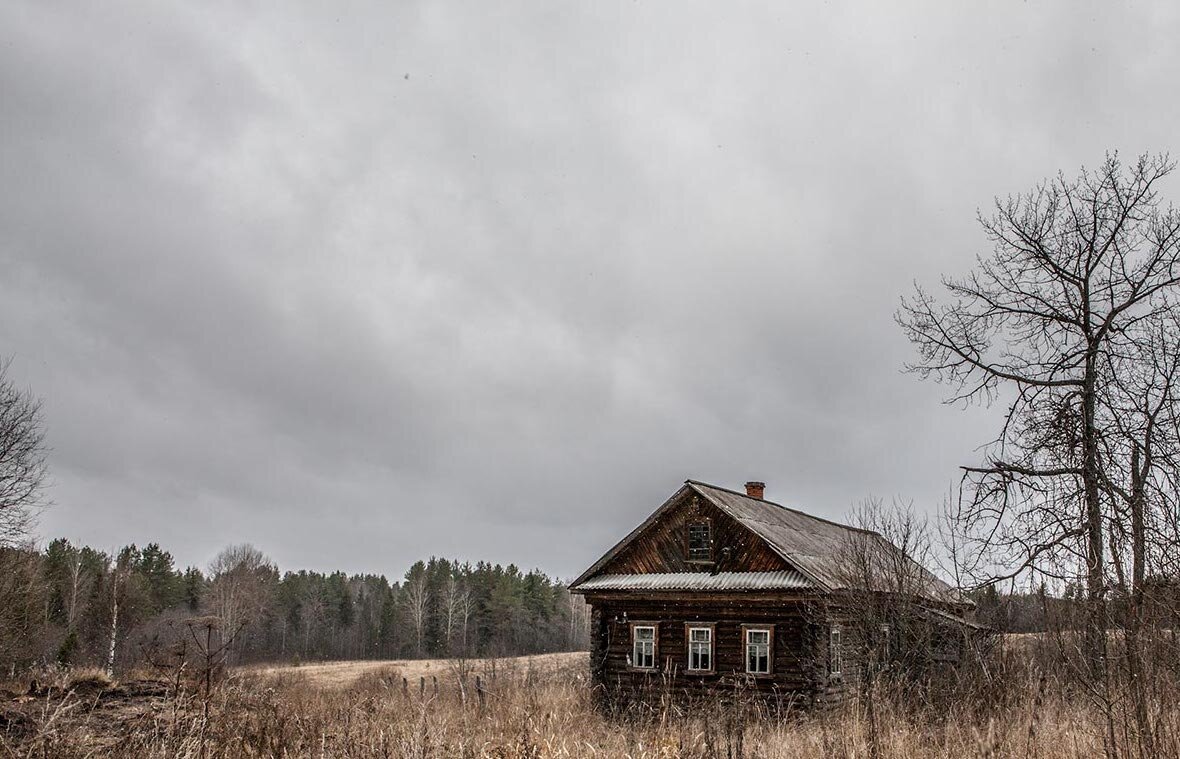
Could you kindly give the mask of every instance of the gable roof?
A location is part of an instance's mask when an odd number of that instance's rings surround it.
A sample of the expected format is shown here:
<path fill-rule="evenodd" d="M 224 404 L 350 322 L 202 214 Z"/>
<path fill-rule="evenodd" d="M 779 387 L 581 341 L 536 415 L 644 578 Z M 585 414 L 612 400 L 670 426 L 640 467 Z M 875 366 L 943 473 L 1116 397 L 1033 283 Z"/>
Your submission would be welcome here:
<path fill-rule="evenodd" d="M 847 589 L 846 575 L 841 559 L 851 539 L 868 540 L 874 549 L 898 555 L 900 551 L 878 533 L 841 524 L 728 489 L 690 479 L 643 523 L 624 538 L 570 585 L 571 589 L 594 589 L 583 585 L 652 524 L 677 504 L 686 492 L 695 492 L 763 540 L 769 547 L 797 571 L 813 587 L 827 591 Z M 949 586 L 919 566 L 920 573 L 926 587 L 922 595 L 928 599 L 951 603 L 962 603 L 962 598 Z"/>

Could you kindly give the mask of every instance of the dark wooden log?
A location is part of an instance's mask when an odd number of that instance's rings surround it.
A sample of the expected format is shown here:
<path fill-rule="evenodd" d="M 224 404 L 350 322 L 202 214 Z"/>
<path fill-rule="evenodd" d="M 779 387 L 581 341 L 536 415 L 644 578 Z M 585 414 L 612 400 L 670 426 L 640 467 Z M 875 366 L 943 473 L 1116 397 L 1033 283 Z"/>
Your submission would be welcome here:
<path fill-rule="evenodd" d="M 608 690 L 636 691 L 670 689 L 683 692 L 739 689 L 744 692 L 811 698 L 826 684 L 826 646 L 816 643 L 823 637 L 818 628 L 827 625 L 823 612 L 808 600 L 782 595 L 745 596 L 718 600 L 706 594 L 682 595 L 674 599 L 661 596 L 613 597 L 609 604 L 594 604 L 592 612 L 591 672 L 595 685 Z M 713 668 L 708 672 L 688 672 L 688 630 L 694 623 L 712 629 Z M 771 672 L 764 674 L 747 674 L 745 628 L 767 629 L 771 637 Z M 632 626 L 642 621 L 656 627 L 657 666 L 650 671 L 632 666 Z"/>

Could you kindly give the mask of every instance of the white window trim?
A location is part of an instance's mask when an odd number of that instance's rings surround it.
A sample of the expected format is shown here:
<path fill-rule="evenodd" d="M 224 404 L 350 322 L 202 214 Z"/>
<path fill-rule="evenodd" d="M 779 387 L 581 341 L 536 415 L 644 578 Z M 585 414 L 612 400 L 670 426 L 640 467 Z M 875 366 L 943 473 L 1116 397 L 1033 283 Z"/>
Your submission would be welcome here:
<path fill-rule="evenodd" d="M 743 648 L 743 654 L 745 662 L 745 670 L 747 674 L 758 675 L 770 675 L 773 670 L 773 628 L 769 626 L 745 626 L 743 630 L 744 643 Z M 766 633 L 767 639 L 765 644 L 766 650 L 767 669 L 763 671 L 750 670 L 750 651 L 751 647 L 750 634 L 755 632 Z"/>
<path fill-rule="evenodd" d="M 829 672 L 832 677 L 842 677 L 842 666 L 843 662 L 842 651 L 842 633 L 839 625 L 834 625 L 830 627 L 829 638 Z"/>
<path fill-rule="evenodd" d="M 635 669 L 644 670 L 655 670 L 658 663 L 658 625 L 651 623 L 632 623 L 631 628 L 631 645 L 630 666 Z M 640 643 L 650 644 L 651 652 L 651 666 L 641 665 L 638 650 Z M 637 636 L 638 630 L 652 630 L 652 637 L 651 641 L 640 641 Z"/>
<path fill-rule="evenodd" d="M 716 664 L 715 657 L 715 624 L 696 624 L 688 623 L 686 627 L 686 672 L 696 674 L 711 673 L 715 671 Z M 709 668 L 694 668 L 692 664 L 694 645 L 698 646 L 707 642 Z M 692 637 L 693 631 L 705 631 L 709 634 L 708 641 L 693 642 Z"/>

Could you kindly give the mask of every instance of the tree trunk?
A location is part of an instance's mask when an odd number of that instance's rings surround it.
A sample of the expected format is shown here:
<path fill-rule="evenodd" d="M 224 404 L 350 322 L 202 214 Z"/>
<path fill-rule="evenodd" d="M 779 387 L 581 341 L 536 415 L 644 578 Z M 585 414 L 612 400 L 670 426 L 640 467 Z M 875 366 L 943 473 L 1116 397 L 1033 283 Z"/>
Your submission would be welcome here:
<path fill-rule="evenodd" d="M 1097 361 L 1098 345 L 1091 336 L 1086 359 L 1083 383 L 1083 428 L 1082 432 L 1083 454 L 1082 472 L 1084 489 L 1087 544 L 1087 578 L 1088 612 L 1084 634 L 1085 653 L 1090 674 L 1096 684 L 1106 683 L 1106 613 L 1103 528 L 1100 492 L 1099 443 L 1095 417 L 1097 394 Z M 1088 293 L 1084 303 L 1089 303 Z"/>
<path fill-rule="evenodd" d="M 112 594 L 112 613 L 109 645 L 106 666 L 106 674 L 113 677 L 117 641 L 118 619 L 119 606 L 118 599 L 118 572 L 116 571 L 112 576 L 113 593 Z"/>
<path fill-rule="evenodd" d="M 1145 472 L 1150 471 L 1150 453 L 1146 453 L 1144 465 L 1141 470 L 1139 446 L 1132 451 L 1132 494 L 1131 503 L 1132 541 L 1132 585 L 1125 637 L 1125 652 L 1141 755 L 1147 757 L 1154 756 L 1152 731 L 1146 700 L 1142 641 L 1146 538 L 1144 517 L 1146 493 Z"/>

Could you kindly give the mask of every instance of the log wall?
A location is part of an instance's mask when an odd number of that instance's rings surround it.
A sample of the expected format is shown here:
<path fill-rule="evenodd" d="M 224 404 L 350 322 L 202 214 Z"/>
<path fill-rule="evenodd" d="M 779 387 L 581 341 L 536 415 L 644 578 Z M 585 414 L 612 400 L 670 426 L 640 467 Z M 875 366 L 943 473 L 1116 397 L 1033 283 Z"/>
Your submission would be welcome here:
<path fill-rule="evenodd" d="M 607 694 L 633 695 L 645 692 L 673 692 L 687 695 L 739 689 L 807 702 L 833 700 L 844 693 L 845 684 L 828 676 L 828 625 L 826 605 L 809 598 L 778 596 L 692 596 L 687 594 L 641 598 L 603 595 L 588 597 L 592 607 L 592 674 L 595 682 Z M 746 674 L 743 625 L 772 625 L 772 667 L 769 675 Z M 687 623 L 714 624 L 713 671 L 709 673 L 687 672 Z M 653 670 L 636 669 L 629 660 L 632 652 L 631 626 L 643 622 L 657 625 L 657 667 Z M 851 664 L 846 655 L 846 669 Z"/>

